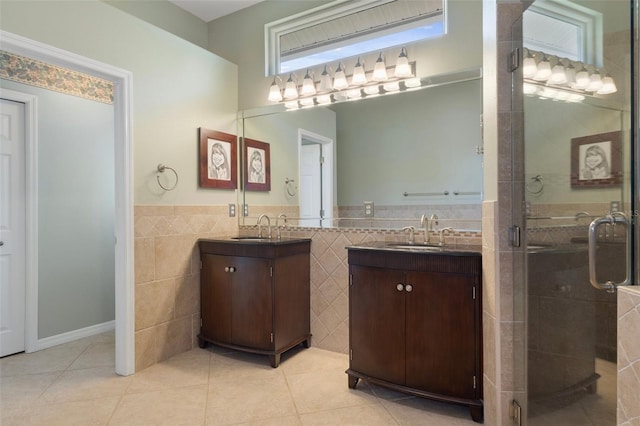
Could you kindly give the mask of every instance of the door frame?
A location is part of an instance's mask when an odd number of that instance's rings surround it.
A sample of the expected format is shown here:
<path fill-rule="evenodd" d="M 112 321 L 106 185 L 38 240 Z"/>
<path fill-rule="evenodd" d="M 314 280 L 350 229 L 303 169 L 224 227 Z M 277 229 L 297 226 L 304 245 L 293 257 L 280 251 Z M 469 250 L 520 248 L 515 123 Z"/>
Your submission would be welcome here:
<path fill-rule="evenodd" d="M 134 267 L 133 162 L 132 139 L 132 73 L 128 71 L 11 33 L 0 30 L 0 49 L 13 53 L 99 77 L 114 83 L 114 132 L 115 178 L 115 363 L 115 372 L 120 375 L 129 375 L 135 373 L 135 356 Z M 27 140 L 27 182 L 26 186 L 27 212 L 27 261 L 26 294 L 25 347 L 29 350 L 37 347 L 37 317 L 38 295 L 37 265 L 37 159 L 35 148 L 37 144 L 37 129 L 35 125 L 36 114 L 30 115 L 29 108 L 33 108 L 32 114 L 37 110 L 37 100 L 31 99 L 26 110 L 29 122 Z"/>
<path fill-rule="evenodd" d="M 322 183 L 322 203 L 321 207 L 325 214 L 320 225 L 323 228 L 333 226 L 333 222 L 334 190 L 334 177 L 335 173 L 334 166 L 334 157 L 335 147 L 334 140 L 325 136 L 300 128 L 298 130 L 298 163 L 300 166 L 301 162 L 303 139 L 322 145 L 322 155 L 324 159 L 322 166 L 323 167 L 321 175 Z M 298 169 L 298 182 L 301 182 L 300 171 Z"/>

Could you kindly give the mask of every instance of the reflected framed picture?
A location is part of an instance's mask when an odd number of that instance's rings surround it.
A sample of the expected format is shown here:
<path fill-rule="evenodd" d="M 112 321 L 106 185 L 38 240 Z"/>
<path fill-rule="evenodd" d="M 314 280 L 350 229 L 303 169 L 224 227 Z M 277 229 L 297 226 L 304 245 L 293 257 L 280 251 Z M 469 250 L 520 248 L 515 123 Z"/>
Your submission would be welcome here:
<path fill-rule="evenodd" d="M 237 136 L 213 130 L 203 128 L 199 128 L 199 186 L 206 188 L 231 189 L 237 189 Z"/>
<path fill-rule="evenodd" d="M 270 191 L 270 148 L 268 143 L 258 141 L 252 139 L 244 138 L 244 187 L 246 190 L 261 191 Z"/>
<path fill-rule="evenodd" d="M 622 181 L 621 160 L 621 131 L 615 131 L 571 139 L 571 187 L 578 189 L 614 187 L 620 186 Z"/>

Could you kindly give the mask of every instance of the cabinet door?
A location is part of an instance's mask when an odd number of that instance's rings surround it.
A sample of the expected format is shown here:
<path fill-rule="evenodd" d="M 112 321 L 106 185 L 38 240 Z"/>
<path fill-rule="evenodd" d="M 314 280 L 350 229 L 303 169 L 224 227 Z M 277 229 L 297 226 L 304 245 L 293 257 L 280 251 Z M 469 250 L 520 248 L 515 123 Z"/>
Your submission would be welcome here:
<path fill-rule="evenodd" d="M 245 257 L 233 257 L 230 266 L 234 266 L 234 272 L 228 274 L 230 278 L 231 292 L 230 304 L 231 308 L 231 327 L 232 343 L 236 345 L 268 350 L 272 348 L 273 319 L 272 314 L 273 299 L 272 294 L 271 263 L 269 259 Z"/>
<path fill-rule="evenodd" d="M 395 270 L 373 268 L 350 265 L 351 281 L 349 294 L 350 316 L 350 345 L 351 353 L 350 368 L 361 373 L 380 379 L 395 383 L 404 383 L 405 377 L 404 321 L 405 315 L 405 295 L 403 281 L 403 272 Z M 402 290 L 397 289 L 398 283 L 402 286 Z"/>
<path fill-rule="evenodd" d="M 476 382 L 482 378 L 476 377 L 476 354 L 479 350 L 476 336 L 475 311 L 476 307 L 473 278 L 461 275 L 418 272 L 407 272 L 406 285 L 412 285 L 412 292 L 407 292 L 406 307 L 406 370 L 408 386 L 435 393 L 463 398 L 474 398 Z"/>
<path fill-rule="evenodd" d="M 225 271 L 225 267 L 229 267 L 231 257 L 225 256 L 206 254 L 201 254 L 202 263 L 201 276 L 201 318 L 202 322 L 201 333 L 206 338 L 224 343 L 231 343 L 231 305 L 229 302 L 231 299 L 231 288 L 229 278 L 229 273 Z"/>

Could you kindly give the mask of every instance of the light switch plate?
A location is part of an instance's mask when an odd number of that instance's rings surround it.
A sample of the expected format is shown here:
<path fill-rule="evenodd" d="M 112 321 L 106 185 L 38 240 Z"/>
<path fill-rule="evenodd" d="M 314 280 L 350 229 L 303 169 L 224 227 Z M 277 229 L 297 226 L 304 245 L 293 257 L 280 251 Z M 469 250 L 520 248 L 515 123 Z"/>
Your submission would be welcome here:
<path fill-rule="evenodd" d="M 235 204 L 230 204 L 228 205 L 229 211 L 229 217 L 235 217 L 236 213 L 236 208 Z"/>
<path fill-rule="evenodd" d="M 248 204 L 244 204 L 243 207 L 243 214 L 245 217 L 249 216 L 249 208 Z"/>
<path fill-rule="evenodd" d="M 618 201 L 611 201 L 610 204 L 610 213 L 615 213 L 620 211 L 620 202 Z"/>

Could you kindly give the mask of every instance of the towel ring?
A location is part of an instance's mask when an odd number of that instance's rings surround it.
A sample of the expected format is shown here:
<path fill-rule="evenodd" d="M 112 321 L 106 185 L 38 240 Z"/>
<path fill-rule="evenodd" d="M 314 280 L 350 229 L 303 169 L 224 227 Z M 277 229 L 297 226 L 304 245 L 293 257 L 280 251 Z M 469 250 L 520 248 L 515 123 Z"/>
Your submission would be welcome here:
<path fill-rule="evenodd" d="M 286 178 L 285 181 L 285 185 L 287 194 L 292 197 L 297 195 L 296 194 L 296 188 L 294 184 L 295 180 L 293 179 Z"/>
<path fill-rule="evenodd" d="M 171 191 L 171 190 L 175 189 L 178 183 L 178 175 L 176 171 L 172 168 L 161 163 L 157 165 L 157 171 L 160 173 L 164 173 L 165 170 L 170 170 L 174 173 L 175 177 L 175 183 L 170 187 L 165 187 L 160 181 L 160 176 L 158 175 L 156 176 L 158 184 L 161 188 L 167 191 Z"/>
<path fill-rule="evenodd" d="M 526 186 L 527 191 L 532 194 L 537 194 L 541 193 L 544 187 L 544 184 L 542 175 L 537 175 L 531 178 L 532 182 L 527 183 Z"/>

